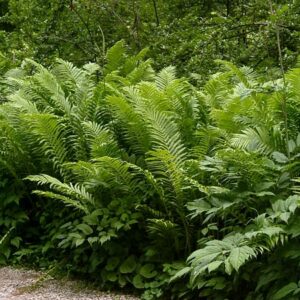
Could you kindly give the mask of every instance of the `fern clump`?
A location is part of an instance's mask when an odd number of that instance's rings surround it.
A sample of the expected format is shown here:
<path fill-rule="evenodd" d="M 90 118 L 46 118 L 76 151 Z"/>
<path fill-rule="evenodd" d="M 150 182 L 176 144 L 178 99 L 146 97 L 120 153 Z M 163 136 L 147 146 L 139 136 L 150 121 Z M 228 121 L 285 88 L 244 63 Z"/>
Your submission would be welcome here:
<path fill-rule="evenodd" d="M 297 114 L 292 114 L 286 128 L 280 104 L 282 95 L 286 96 L 288 109 L 298 105 L 298 69 L 289 71 L 286 89 L 271 82 L 263 82 L 250 68 L 239 68 L 229 62 L 217 61 L 225 70 L 212 76 L 201 90 L 197 90 L 184 78 L 177 79 L 175 67 L 168 67 L 158 72 L 153 71 L 150 60 L 145 60 L 146 49 L 134 56 L 127 56 L 123 42 L 119 42 L 107 52 L 105 67 L 90 63 L 80 68 L 59 58 L 50 69 L 26 59 L 19 69 L 5 75 L 5 102 L 0 105 L 0 164 L 2 172 L 0 178 L 0 250 L 0 263 L 17 262 L 36 264 L 44 267 L 55 262 L 64 271 L 88 276 L 106 287 L 133 287 L 143 292 L 144 299 L 156 299 L 166 297 L 189 299 L 296 299 L 299 292 L 297 267 L 299 260 L 299 165 L 298 161 L 300 145 Z"/>

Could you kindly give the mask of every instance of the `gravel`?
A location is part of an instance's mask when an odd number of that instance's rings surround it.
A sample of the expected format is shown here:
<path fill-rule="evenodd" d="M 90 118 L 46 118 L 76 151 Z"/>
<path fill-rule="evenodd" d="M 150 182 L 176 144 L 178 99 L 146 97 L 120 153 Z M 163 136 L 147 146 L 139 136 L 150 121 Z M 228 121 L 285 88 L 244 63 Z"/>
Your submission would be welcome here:
<path fill-rule="evenodd" d="M 57 280 L 50 278 L 43 278 L 45 277 L 43 273 L 30 270 L 20 269 L 16 269 L 9 267 L 0 268 L 0 300 L 65 300 L 70 299 L 75 300 L 79 299 L 90 300 L 136 300 L 140 299 L 129 295 L 124 295 L 110 293 L 106 293 L 86 287 L 85 288 L 83 283 L 78 281 L 64 280 Z"/>

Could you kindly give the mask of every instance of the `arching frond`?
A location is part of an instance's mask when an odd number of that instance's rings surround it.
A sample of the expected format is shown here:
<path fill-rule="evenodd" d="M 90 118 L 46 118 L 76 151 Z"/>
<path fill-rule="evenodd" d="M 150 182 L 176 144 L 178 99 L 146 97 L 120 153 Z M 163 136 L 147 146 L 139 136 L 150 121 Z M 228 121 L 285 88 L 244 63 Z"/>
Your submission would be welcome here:
<path fill-rule="evenodd" d="M 71 113 L 72 106 L 65 94 L 61 86 L 56 78 L 52 73 L 42 66 L 31 60 L 25 60 L 29 63 L 34 65 L 39 71 L 32 76 L 33 83 L 34 81 L 38 86 L 32 86 L 32 91 L 39 91 L 42 95 L 43 91 L 46 95 L 42 97 L 52 105 L 54 109 L 57 109 L 67 114 Z"/>
<path fill-rule="evenodd" d="M 35 182 L 39 185 L 43 186 L 44 185 L 48 185 L 53 192 L 48 192 L 36 190 L 35 193 L 41 196 L 56 199 L 63 201 L 66 205 L 75 207 L 82 210 L 87 213 L 89 210 L 89 205 L 94 205 L 95 202 L 91 194 L 86 191 L 86 189 L 78 184 L 72 185 L 74 184 L 69 184 L 63 183 L 57 179 L 45 174 L 40 175 L 33 175 L 26 177 L 26 179 Z"/>
<path fill-rule="evenodd" d="M 243 130 L 241 134 L 235 134 L 231 140 L 231 145 L 238 148 L 261 153 L 262 154 L 269 155 L 275 151 L 281 149 L 282 143 L 282 137 L 278 129 L 274 128 L 274 132 L 265 130 L 267 129 L 256 127 L 258 128 L 248 128 Z M 275 146 L 281 147 L 279 149 Z"/>

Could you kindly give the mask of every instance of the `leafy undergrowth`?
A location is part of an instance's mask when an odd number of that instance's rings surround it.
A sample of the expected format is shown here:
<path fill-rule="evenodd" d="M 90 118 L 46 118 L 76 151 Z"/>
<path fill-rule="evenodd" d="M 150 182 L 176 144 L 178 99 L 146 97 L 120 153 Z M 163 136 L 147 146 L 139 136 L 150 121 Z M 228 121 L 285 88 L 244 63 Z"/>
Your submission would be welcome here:
<path fill-rule="evenodd" d="M 212 76 L 200 91 L 183 78 L 176 78 L 174 67 L 168 67 L 156 73 L 151 66 L 151 61 L 144 59 L 146 49 L 133 57 L 127 55 L 122 41 L 108 51 L 105 68 L 91 63 L 80 68 L 60 59 L 49 70 L 31 60 L 25 60 L 20 68 L 9 71 L 1 78 L 6 101 L 0 105 L 0 162 L 1 168 L 0 189 L 0 263 L 28 264 L 47 269 L 54 267 L 62 272 L 85 278 L 106 289 L 126 288 L 140 291 L 143 299 L 280 299 L 298 299 L 300 290 L 299 281 L 299 162 L 300 138 L 299 131 L 300 69 L 293 69 L 286 76 L 286 84 L 281 80 L 267 82 L 248 67 L 238 68 L 230 63 L 218 60 L 221 72 Z"/>

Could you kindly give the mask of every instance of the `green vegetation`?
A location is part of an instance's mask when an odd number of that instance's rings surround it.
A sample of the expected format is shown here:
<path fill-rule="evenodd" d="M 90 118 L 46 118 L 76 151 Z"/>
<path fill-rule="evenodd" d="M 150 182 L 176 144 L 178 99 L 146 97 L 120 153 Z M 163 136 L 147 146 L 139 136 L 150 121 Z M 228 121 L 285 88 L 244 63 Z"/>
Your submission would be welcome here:
<path fill-rule="evenodd" d="M 72 274 L 95 282 L 104 289 L 125 288 L 140 292 L 143 299 L 236 299 L 259 300 L 299 299 L 300 291 L 299 263 L 300 259 L 300 163 L 300 63 L 295 62 L 299 45 L 298 18 L 300 3 L 253 1 L 202 1 L 146 1 L 78 1 L 2 1 L 0 5 L 1 19 L 1 42 L 0 116 L 0 264 L 24 264 Z"/>

